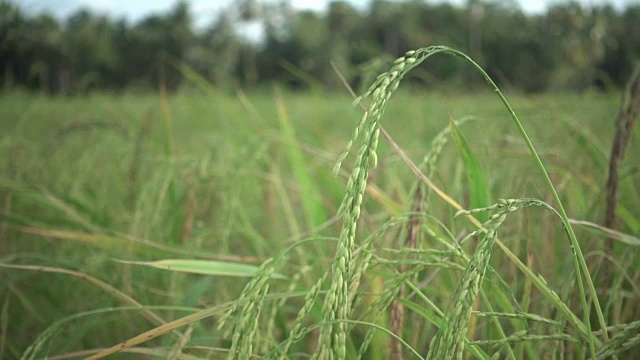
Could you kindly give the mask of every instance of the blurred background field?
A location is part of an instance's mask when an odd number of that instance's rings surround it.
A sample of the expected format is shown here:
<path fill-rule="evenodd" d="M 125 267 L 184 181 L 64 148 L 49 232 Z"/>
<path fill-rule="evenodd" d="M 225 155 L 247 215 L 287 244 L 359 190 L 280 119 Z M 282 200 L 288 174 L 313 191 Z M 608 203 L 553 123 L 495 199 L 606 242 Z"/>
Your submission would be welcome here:
<path fill-rule="evenodd" d="M 164 114 L 157 95 L 102 95 L 65 99 L 19 94 L 5 95 L 0 102 L 3 115 L 2 167 L 3 219 L 3 257 L 6 262 L 69 269 L 97 277 L 148 305 L 207 306 L 235 299 L 243 282 L 219 277 L 178 274 L 120 264 L 113 259 L 143 261 L 170 258 L 214 258 L 229 254 L 231 260 L 258 263 L 301 238 L 313 235 L 336 236 L 339 224 L 332 221 L 342 197 L 346 176 L 332 177 L 331 170 L 359 114 L 347 95 L 282 93 L 280 115 L 276 96 L 267 92 L 209 96 L 194 92 L 170 97 Z M 531 134 L 573 219 L 600 222 L 604 214 L 607 154 L 613 132 L 611 118 L 618 108 L 619 96 L 595 94 L 512 97 L 513 103 Z M 419 162 L 434 135 L 447 126 L 448 117 L 474 117 L 463 127 L 487 174 L 490 199 L 528 197 L 549 199 L 521 140 L 491 93 L 450 96 L 402 91 L 392 100 L 383 124 L 414 161 Z M 5 279 L 4 298 L 9 310 L 5 354 L 14 358 L 54 321 L 84 311 L 118 305 L 118 300 L 105 295 L 105 290 L 63 274 L 3 270 Z M 555 275 L 570 270 L 569 249 L 560 224 L 541 211 L 536 211 L 508 224 L 502 232 L 508 244 L 521 252 L 528 236 L 533 241 L 534 267 L 557 289 L 569 289 L 572 279 Z M 390 209 L 405 212 L 414 178 L 404 163 L 383 143 L 380 150 L 380 166 L 372 173 L 371 185 L 382 193 L 365 201 L 363 236 L 379 227 L 390 215 Z M 114 314 L 79 320 L 55 339 L 51 354 L 110 345 L 146 329 L 147 323 L 138 316 Z M 637 151 L 637 142 L 630 147 L 623 173 L 619 208 L 621 229 L 632 234 L 638 234 Z M 453 145 L 446 146 L 432 180 L 463 205 L 468 197 L 463 166 Z M 295 273 L 311 265 L 318 273 L 329 267 L 335 242 L 327 240 L 310 249 L 315 255 L 307 260 L 293 260 L 283 271 Z M 584 250 L 591 255 L 597 283 L 603 235 L 577 228 Z M 432 200 L 429 213 L 444 222 L 455 234 L 466 227 L 442 201 Z M 639 274 L 636 251 L 622 251 L 618 260 L 635 282 Z M 638 317 L 634 292 L 620 316 L 632 319 Z M 516 272 L 496 255 L 494 265 L 520 283 Z M 211 339 L 212 324 L 199 324 L 203 345 Z M 397 240 L 388 235 L 376 247 L 391 247 Z M 305 166 L 297 177 L 295 152 Z M 304 208 L 304 200 L 314 205 L 313 211 Z M 316 281 L 313 271 L 306 281 Z M 171 120 L 171 131 L 164 127 Z"/>
<path fill-rule="evenodd" d="M 295 243 L 299 245 L 276 271 L 290 280 L 272 280 L 271 293 L 287 299 L 265 301 L 254 349 L 257 355 L 266 356 L 287 338 L 305 293 L 331 268 L 342 221 L 336 215 L 353 162 L 353 153 L 335 178 L 331 172 L 362 113 L 330 64 L 334 65 L 360 93 L 405 50 L 440 43 L 470 51 L 503 89 L 539 153 L 575 228 L 609 325 L 632 323 L 640 318 L 639 207 L 640 199 L 638 127 L 634 127 L 620 172 L 616 233 L 603 227 L 610 153 L 621 99 L 640 47 L 640 6 L 586 8 L 577 3 L 556 5 L 543 15 L 530 15 L 503 3 L 471 2 L 468 7 L 375 1 L 363 11 L 337 1 L 320 14 L 249 1 L 227 8 L 206 31 L 193 30 L 188 3 L 178 3 L 171 11 L 130 24 L 82 11 L 59 23 L 53 17 L 29 15 L 12 3 L 2 2 L 3 74 L 4 89 L 0 94 L 0 297 L 2 308 L 0 358 L 72 358 L 84 356 L 201 309 L 233 302 L 250 279 L 174 272 L 122 262 L 173 259 L 223 260 L 231 264 L 257 265 Z M 489 206 L 502 198 L 534 197 L 556 206 L 510 116 L 480 75 L 470 72 L 458 59 L 443 56 L 428 60 L 406 80 L 389 102 L 381 123 L 406 154 L 419 164 L 435 136 L 456 119 L 480 165 Z M 571 250 L 561 222 L 540 208 L 516 211 L 500 229 L 500 238 L 582 319 Z M 380 140 L 378 167 L 371 171 L 358 231 L 359 244 L 395 216 L 406 221 L 418 179 L 387 141 Z M 465 262 L 456 258 L 458 268 L 425 267 L 413 279 L 425 286 L 404 327 L 405 340 L 424 356 L 437 329 L 433 322 L 447 307 Z M 231 335 L 217 329 L 219 314 L 194 323 L 186 344 L 169 334 L 129 350 L 119 358 L 224 358 L 231 345 Z M 484 289 L 495 299 L 495 311 L 516 311 L 503 295 L 512 296 L 517 309 L 560 321 L 557 310 L 497 248 L 490 261 L 495 270 L 485 281 Z M 403 224 L 402 220 L 374 238 L 375 259 L 363 282 L 354 317 L 387 327 L 388 314 L 372 320 L 361 314 L 395 281 Z M 418 248 L 444 250 L 438 239 L 458 240 L 474 229 L 440 198 L 432 194 L 427 199 Z M 453 140 L 448 141 L 434 164 L 432 182 L 467 209 L 472 203 L 466 166 Z M 550 339 L 513 346 L 520 358 L 580 358 L 586 355 L 585 342 Z M 256 21 L 264 23 L 266 46 L 238 35 L 238 28 Z M 311 331 L 294 344 L 289 357 L 302 358 L 315 351 L 315 333 Z M 364 358 L 385 359 L 392 338 L 378 334 Z M 368 327 L 355 326 L 348 341 L 348 358 L 355 358 Z M 472 6 L 482 6 L 482 43 L 473 37 Z M 477 323 L 476 338 L 501 338 L 488 321 Z M 322 321 L 321 302 L 315 304 L 305 321 L 310 326 Z M 638 344 L 619 355 L 629 359 L 638 355 Z M 546 334 L 546 328 L 525 327 L 532 334 Z M 507 330 L 522 330 L 508 320 L 502 320 Z M 275 9 L 289 9 L 291 16 L 283 19 Z M 471 255 L 475 247 L 470 242 L 462 247 Z M 491 346 L 476 345 L 491 356 Z M 593 331 L 600 329 L 593 314 Z"/>

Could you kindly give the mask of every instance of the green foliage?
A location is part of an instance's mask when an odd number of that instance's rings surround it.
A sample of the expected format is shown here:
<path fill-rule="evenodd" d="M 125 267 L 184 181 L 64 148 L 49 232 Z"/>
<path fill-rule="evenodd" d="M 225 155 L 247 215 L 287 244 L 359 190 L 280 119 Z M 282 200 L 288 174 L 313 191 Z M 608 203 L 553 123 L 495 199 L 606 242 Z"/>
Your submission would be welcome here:
<path fill-rule="evenodd" d="M 47 14 L 28 14 L 28 9 L 7 1 L 0 2 L 0 38 L 2 42 L 0 62 L 0 81 L 5 89 L 24 87 L 54 93 L 86 93 L 93 90 L 156 89 L 162 84 L 172 91 L 186 84 L 172 64 L 179 63 L 188 65 L 219 89 L 270 84 L 276 81 L 299 87 L 304 85 L 299 78 L 292 77 L 282 64 L 302 70 L 309 77 L 331 89 L 340 89 L 341 85 L 334 75 L 332 64 L 338 67 L 349 81 L 368 85 L 367 74 L 359 68 L 374 58 L 395 58 L 408 50 L 429 43 L 439 43 L 466 50 L 500 86 L 531 92 L 550 90 L 582 90 L 592 87 L 607 89 L 623 86 L 640 54 L 640 42 L 636 34 L 640 33 L 640 6 L 629 3 L 625 9 L 616 9 L 609 5 L 585 7 L 576 2 L 553 5 L 542 15 L 524 14 L 514 2 L 470 1 L 463 7 L 428 2 L 375 0 L 362 10 L 345 1 L 331 1 L 325 13 L 297 10 L 286 3 L 244 0 L 231 3 L 203 27 L 194 25 L 194 18 L 201 22 L 202 14 L 193 14 L 188 2 L 180 1 L 167 13 L 150 15 L 135 24 L 80 10 L 61 21 Z M 421 82 L 478 87 L 481 83 L 471 70 L 445 58 L 435 58 L 429 68 L 413 75 Z"/>
<path fill-rule="evenodd" d="M 191 359 L 267 357 L 384 358 L 389 338 L 400 343 L 404 355 L 419 358 L 469 354 L 476 358 L 551 358 L 558 355 L 632 358 L 637 355 L 639 281 L 638 242 L 633 226 L 639 222 L 636 173 L 630 173 L 622 180 L 620 205 L 627 220 L 617 231 L 599 225 L 605 202 L 597 190 L 603 181 L 600 149 L 614 131 L 604 118 L 616 116 L 617 98 L 590 93 L 510 98 L 530 133 L 503 120 L 509 116 L 493 93 L 470 96 L 403 91 L 399 81 L 421 61 L 438 52 L 458 53 L 443 46 L 407 53 L 365 93 L 365 116 L 348 106 L 352 99 L 326 91 L 313 93 L 238 91 L 235 97 L 219 91 L 185 64 L 175 67 L 200 89 L 168 95 L 96 95 L 84 98 L 53 98 L 12 93 L 0 98 L 0 111 L 7 115 L 0 144 L 0 255 L 3 356 L 7 358 L 69 356 L 79 351 L 124 352 Z M 470 187 L 464 173 L 482 170 L 486 181 L 473 181 L 477 190 L 492 194 L 477 202 L 480 209 L 460 209 Z M 389 309 L 397 298 L 405 313 L 404 327 L 397 332 L 389 323 Z M 350 129 L 358 149 L 352 163 L 348 151 L 338 154 Z M 416 246 L 398 245 L 409 224 L 415 224 Z M 616 265 L 608 283 L 600 283 L 603 257 Z M 614 241 L 619 247 L 614 259 L 601 256 L 604 241 Z M 354 170 L 349 174 L 338 168 L 338 179 L 329 176 L 336 158 Z M 637 143 L 631 142 L 626 162 L 637 163 Z M 489 210 L 495 213 L 483 224 L 474 217 Z M 598 298 L 605 305 L 604 319 L 597 319 Z M 480 140 L 492 145 L 485 152 L 476 150 Z M 584 282 L 590 291 L 575 291 Z M 168 137 L 172 142 L 171 152 L 165 149 Z M 463 124 L 470 114 L 477 120 Z M 412 158 L 424 159 L 418 167 Z"/>
<path fill-rule="evenodd" d="M 472 208 L 480 208 L 486 206 L 489 201 L 488 188 L 486 184 L 485 177 L 479 163 L 474 154 L 474 153 L 465 137 L 452 119 L 449 122 L 452 136 L 462 157 L 467 175 L 470 196 L 469 207 Z M 484 223 L 488 220 L 488 216 L 479 216 L 477 219 Z"/>

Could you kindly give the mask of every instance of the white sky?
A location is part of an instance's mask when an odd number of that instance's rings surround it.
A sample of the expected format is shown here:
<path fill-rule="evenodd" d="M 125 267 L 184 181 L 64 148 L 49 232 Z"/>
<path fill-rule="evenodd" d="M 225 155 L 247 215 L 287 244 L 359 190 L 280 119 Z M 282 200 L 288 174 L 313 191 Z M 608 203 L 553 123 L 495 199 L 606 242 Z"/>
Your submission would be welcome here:
<path fill-rule="evenodd" d="M 169 9 L 175 4 L 176 0 L 12 0 L 12 2 L 19 4 L 23 9 L 32 13 L 47 11 L 61 17 L 67 16 L 82 7 L 87 7 L 92 10 L 118 17 L 124 16 L 131 21 L 136 21 L 151 13 L 165 11 Z M 232 3 L 234 0 L 189 0 L 195 21 L 199 23 L 209 23 L 216 12 Z M 551 4 L 567 2 L 569 0 L 514 0 L 527 12 L 534 13 L 542 11 Z M 326 0 L 288 0 L 294 7 L 319 10 L 325 9 L 330 1 Z M 618 9 L 633 3 L 638 4 L 640 0 L 578 0 L 585 5 L 614 4 Z M 370 0 L 348 0 L 357 7 L 366 8 Z M 434 2 L 441 2 L 446 1 L 457 4 L 464 4 L 467 0 L 430 0 Z M 266 0 L 266 2 L 272 2 L 280 0 Z"/>

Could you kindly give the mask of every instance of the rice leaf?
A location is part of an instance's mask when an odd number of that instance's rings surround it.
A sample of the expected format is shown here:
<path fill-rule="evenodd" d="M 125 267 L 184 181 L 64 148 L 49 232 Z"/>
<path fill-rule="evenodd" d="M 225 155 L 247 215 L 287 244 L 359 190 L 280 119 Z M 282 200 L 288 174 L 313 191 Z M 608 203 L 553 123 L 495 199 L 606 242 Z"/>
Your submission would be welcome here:
<path fill-rule="evenodd" d="M 310 171 L 308 160 L 305 159 L 297 145 L 298 141 L 295 131 L 289 119 L 289 116 L 280 92 L 276 86 L 274 93 L 280 127 L 282 133 L 288 144 L 286 151 L 295 180 L 303 191 L 300 191 L 300 196 L 308 229 L 312 229 L 323 223 L 329 217 L 320 200 L 322 199 L 321 192 L 318 185 L 314 180 L 314 176 Z"/>
<path fill-rule="evenodd" d="M 137 261 L 114 260 L 126 264 L 147 266 L 171 271 L 210 275 L 241 277 L 253 277 L 256 273 L 259 267 L 257 266 L 244 263 L 202 260 L 167 259 L 163 260 L 145 262 Z M 287 277 L 281 274 L 274 273 L 273 278 L 278 279 L 287 279 Z"/>
<path fill-rule="evenodd" d="M 456 146 L 462 157 L 467 175 L 470 195 L 470 208 L 480 208 L 488 205 L 488 190 L 483 172 L 478 161 L 465 137 L 459 129 L 451 116 L 449 116 L 449 122 L 452 136 L 455 140 Z M 478 220 L 484 222 L 488 220 L 488 213 L 482 213 L 478 215 Z"/>

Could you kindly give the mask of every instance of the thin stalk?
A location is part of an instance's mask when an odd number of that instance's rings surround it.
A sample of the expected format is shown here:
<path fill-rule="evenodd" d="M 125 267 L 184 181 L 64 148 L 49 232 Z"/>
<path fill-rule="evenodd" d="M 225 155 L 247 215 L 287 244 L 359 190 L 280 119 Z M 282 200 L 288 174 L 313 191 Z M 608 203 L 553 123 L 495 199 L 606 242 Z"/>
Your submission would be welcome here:
<path fill-rule="evenodd" d="M 540 291 L 555 305 L 558 310 L 574 327 L 578 331 L 586 338 L 591 339 L 591 332 L 584 323 L 581 322 L 547 285 L 542 278 L 534 274 L 500 239 L 496 238 L 496 243 L 507 256 L 525 275 L 532 283 Z M 463 210 L 462 206 L 449 196 L 432 182 L 404 152 L 388 133 L 382 125 L 379 125 L 380 133 L 389 143 L 393 149 L 409 167 L 419 179 L 423 182 L 442 199 L 454 208 L 459 211 Z M 345 85 L 353 97 L 357 97 L 346 80 L 334 65 L 334 69 Z M 479 228 L 482 228 L 482 223 L 476 219 L 472 214 L 466 215 L 467 219 Z M 446 52 L 448 48 L 440 47 L 430 53 L 432 55 L 438 52 Z M 596 337 L 597 345 L 600 346 L 601 344 Z M 514 114 L 507 102 L 508 109 Z M 364 106 L 358 101 L 361 107 L 365 110 Z M 483 71 L 484 76 L 489 76 Z M 506 102 L 505 98 L 502 102 Z M 535 155 L 535 148 L 533 150 Z"/>
<path fill-rule="evenodd" d="M 496 238 L 496 243 L 510 260 L 517 266 L 540 292 L 555 305 L 558 311 L 585 337 L 589 336 L 586 326 L 575 316 L 565 304 L 561 302 L 543 280 L 529 269 L 499 238 Z M 460 204 L 450 197 L 439 188 L 427 177 L 420 170 L 408 157 L 389 135 L 381 128 L 381 132 L 387 139 L 392 147 L 419 179 L 428 185 L 434 192 L 455 209 L 459 211 L 465 210 Z M 479 228 L 482 228 L 482 224 L 471 214 L 465 216 L 469 221 Z"/>
<path fill-rule="evenodd" d="M 371 121 L 369 127 L 374 127 L 386 138 L 390 138 L 378 123 L 384 109 L 384 105 L 398 85 L 406 73 L 423 62 L 427 58 L 438 53 L 446 53 L 463 58 L 477 69 L 497 94 L 506 108 L 519 131 L 545 180 L 559 209 L 559 215 L 570 241 L 570 245 L 574 259 L 574 267 L 578 282 L 585 323 L 581 323 L 566 306 L 559 306 L 571 321 L 582 333 L 588 342 L 591 356 L 594 360 L 596 356 L 595 344 L 601 345 L 599 339 L 592 334 L 589 313 L 589 308 L 582 278 L 584 272 L 585 279 L 589 287 L 600 324 L 605 342 L 609 340 L 600 304 L 587 265 L 568 217 L 552 182 L 537 152 L 517 116 L 506 99 L 497 86 L 484 70 L 468 56 L 461 52 L 444 46 L 433 46 L 406 53 L 407 57 L 401 57 L 396 60 L 393 67 L 388 72 L 381 74 L 367 92 L 357 99 L 356 103 L 363 98 L 371 96 L 374 101 L 371 107 L 372 113 L 365 115 L 359 126 L 363 127 L 367 120 Z M 532 278 L 536 286 L 544 288 L 546 294 L 551 297 L 554 302 L 560 302 L 559 298 L 536 276 L 529 271 L 523 270 Z M 354 138 L 341 156 L 336 167 L 338 170 L 341 162 L 348 153 L 352 143 L 357 138 L 358 128 L 354 132 Z M 435 192 L 449 203 L 456 203 L 442 192 Z M 430 188 L 436 188 L 425 175 L 420 177 Z M 519 263 L 518 259 L 514 254 L 512 261 Z M 421 174 L 419 169 L 411 169 L 417 174 Z M 505 248 L 503 244 L 496 241 L 500 247 Z"/>
<path fill-rule="evenodd" d="M 584 312 L 585 324 L 587 327 L 588 334 L 591 334 L 591 328 L 589 318 L 589 312 L 583 283 L 581 279 L 581 271 L 584 272 L 584 277 L 591 293 L 605 342 L 609 340 L 605 322 L 596 291 L 588 270 L 587 265 L 568 217 L 557 192 L 539 156 L 516 114 L 506 99 L 497 86 L 484 70 L 468 56 L 461 52 L 453 49 L 447 48 L 445 52 L 461 57 L 472 65 L 483 75 L 485 79 L 499 97 L 509 112 L 514 122 L 534 159 L 536 164 L 547 184 L 558 207 L 566 231 L 570 239 L 572 252 L 574 256 L 577 260 L 574 264 L 580 292 L 582 305 Z M 595 351 L 595 345 L 592 336 L 588 336 L 590 351 L 592 358 L 596 358 Z"/>

